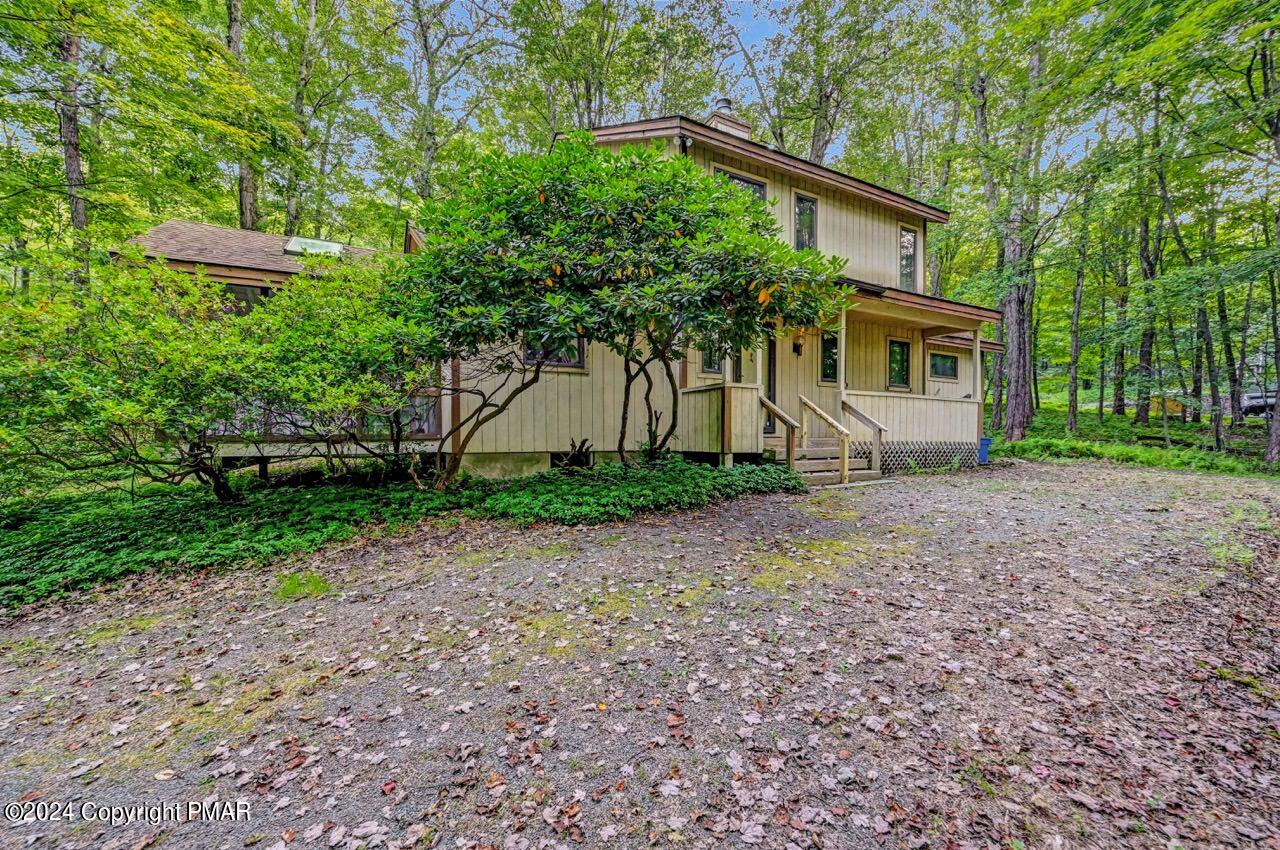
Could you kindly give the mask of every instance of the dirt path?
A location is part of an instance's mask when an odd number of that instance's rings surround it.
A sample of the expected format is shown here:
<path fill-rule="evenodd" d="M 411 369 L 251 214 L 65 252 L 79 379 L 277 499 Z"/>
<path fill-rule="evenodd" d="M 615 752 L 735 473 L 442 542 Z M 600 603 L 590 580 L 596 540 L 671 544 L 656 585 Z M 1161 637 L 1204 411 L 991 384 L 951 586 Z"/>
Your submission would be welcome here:
<path fill-rule="evenodd" d="M 440 521 L 408 536 L 361 541 L 290 567 L 322 572 L 332 592 L 284 602 L 275 595 L 277 569 L 155 579 L 25 613 L 0 633 L 0 797 L 7 801 L 97 806 L 248 800 L 249 820 L 109 826 L 82 819 L 0 826 L 0 846 L 120 848 L 542 847 L 1191 847 L 1280 845 L 1280 678 L 1277 549 L 1280 487 L 1267 482 L 1108 467 L 1020 464 L 948 476 L 910 477 L 859 489 L 746 500 L 716 510 L 605 528 L 520 530 L 489 523 Z"/>

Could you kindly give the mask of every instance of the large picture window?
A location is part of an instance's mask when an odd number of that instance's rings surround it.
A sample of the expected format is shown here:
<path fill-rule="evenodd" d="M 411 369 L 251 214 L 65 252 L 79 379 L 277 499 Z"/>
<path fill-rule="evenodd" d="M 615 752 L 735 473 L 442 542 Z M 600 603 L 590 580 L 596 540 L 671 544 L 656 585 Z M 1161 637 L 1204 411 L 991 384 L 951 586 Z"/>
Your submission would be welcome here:
<path fill-rule="evenodd" d="M 944 380 L 958 380 L 958 355 L 930 352 L 929 357 L 929 372 L 930 378 Z"/>
<path fill-rule="evenodd" d="M 910 388 L 911 354 L 911 344 L 905 340 L 889 339 L 888 344 L 888 386 L 895 388 Z"/>
<path fill-rule="evenodd" d="M 531 365 L 541 362 L 546 366 L 566 368 L 585 368 L 585 341 L 583 337 L 578 337 L 573 347 L 566 351 L 558 352 L 547 352 L 539 346 L 526 345 L 524 349 L 524 363 Z"/>
<path fill-rule="evenodd" d="M 917 244 L 917 231 L 911 228 L 902 227 L 900 231 L 900 289 L 911 291 L 916 291 L 918 245 Z"/>
<path fill-rule="evenodd" d="M 761 201 L 767 201 L 767 186 L 763 181 L 755 180 L 740 174 L 721 169 L 716 172 L 731 183 L 752 193 Z"/>
<path fill-rule="evenodd" d="M 796 194 L 795 198 L 794 225 L 794 244 L 797 249 L 816 249 L 817 213 L 817 199 L 810 197 Z"/>
<path fill-rule="evenodd" d="M 834 331 L 824 331 L 821 336 L 820 353 L 819 382 L 834 383 L 838 380 L 838 333 Z"/>

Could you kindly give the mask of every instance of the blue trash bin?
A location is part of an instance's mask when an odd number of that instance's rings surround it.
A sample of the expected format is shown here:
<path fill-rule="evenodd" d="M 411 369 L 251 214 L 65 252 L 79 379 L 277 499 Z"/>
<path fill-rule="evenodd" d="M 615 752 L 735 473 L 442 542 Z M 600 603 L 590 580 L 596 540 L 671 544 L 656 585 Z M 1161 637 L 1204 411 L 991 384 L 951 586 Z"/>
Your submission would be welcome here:
<path fill-rule="evenodd" d="M 977 460 L 979 464 L 984 464 L 988 463 L 990 446 L 992 442 L 992 438 L 983 436 L 985 437 L 980 437 Z"/>

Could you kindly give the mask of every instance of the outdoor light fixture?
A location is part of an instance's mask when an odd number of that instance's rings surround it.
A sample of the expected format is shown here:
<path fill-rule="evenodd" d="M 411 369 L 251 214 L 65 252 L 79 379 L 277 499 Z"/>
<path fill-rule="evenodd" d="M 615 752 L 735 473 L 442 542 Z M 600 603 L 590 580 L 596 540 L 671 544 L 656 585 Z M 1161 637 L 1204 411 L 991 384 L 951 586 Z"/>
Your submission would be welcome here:
<path fill-rule="evenodd" d="M 793 354 L 797 356 L 802 356 L 804 343 L 802 337 L 798 337 L 793 340 L 792 347 Z"/>

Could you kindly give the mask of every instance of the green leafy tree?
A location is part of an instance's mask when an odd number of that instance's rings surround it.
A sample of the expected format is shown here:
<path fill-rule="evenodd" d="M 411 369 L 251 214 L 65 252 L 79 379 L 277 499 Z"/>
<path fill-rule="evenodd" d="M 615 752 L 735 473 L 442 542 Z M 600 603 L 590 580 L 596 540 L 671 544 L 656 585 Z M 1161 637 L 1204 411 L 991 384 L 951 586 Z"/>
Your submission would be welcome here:
<path fill-rule="evenodd" d="M 242 408 L 244 355 L 232 304 L 222 284 L 161 267 L 122 262 L 91 270 L 74 292 L 34 291 L 26 296 L 8 292 L 0 310 L 0 448 L 9 466 L 54 470 L 86 480 L 110 483 L 138 479 L 176 484 L 194 478 L 210 486 L 220 501 L 234 501 L 237 496 L 217 455 L 216 437 L 234 424 Z"/>
<path fill-rule="evenodd" d="M 0 121 L 5 128 L 6 157 L 0 161 L 0 218 L 14 228 L 9 239 L 58 245 L 72 235 L 83 251 L 101 235 L 109 240 L 164 211 L 218 208 L 231 205 L 220 164 L 229 152 L 254 149 L 273 131 L 267 98 L 248 85 L 220 39 L 199 25 L 197 18 L 176 14 L 169 4 L 158 2 L 46 2 L 17 0 L 0 17 Z"/>
<path fill-rule="evenodd" d="M 344 263 L 318 265 L 291 280 L 289 285 L 238 320 L 248 347 L 246 397 L 255 410 L 244 438 L 253 442 L 269 420 L 272 429 L 320 447 L 329 463 L 345 461 L 353 449 L 382 461 L 393 475 L 406 472 L 405 441 L 423 432 L 437 414 L 435 395 L 441 385 L 440 354 L 433 326 L 417 325 L 389 307 L 384 282 L 396 272 L 397 258 L 384 257 Z"/>

